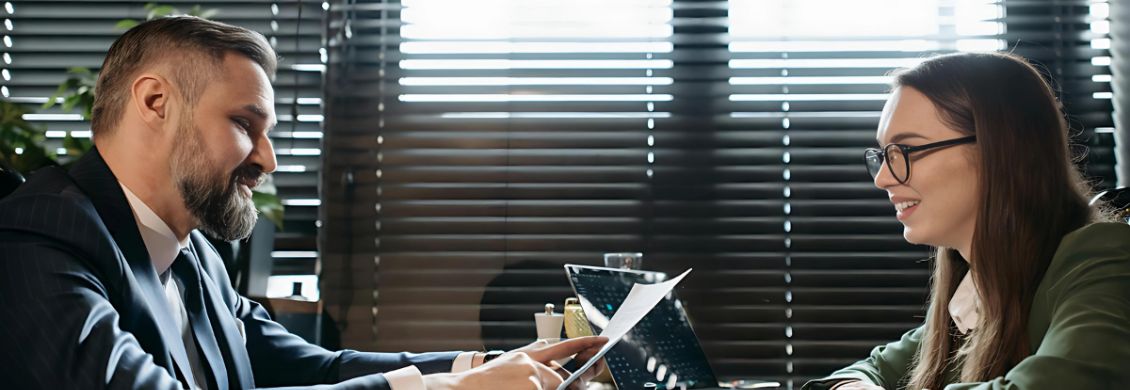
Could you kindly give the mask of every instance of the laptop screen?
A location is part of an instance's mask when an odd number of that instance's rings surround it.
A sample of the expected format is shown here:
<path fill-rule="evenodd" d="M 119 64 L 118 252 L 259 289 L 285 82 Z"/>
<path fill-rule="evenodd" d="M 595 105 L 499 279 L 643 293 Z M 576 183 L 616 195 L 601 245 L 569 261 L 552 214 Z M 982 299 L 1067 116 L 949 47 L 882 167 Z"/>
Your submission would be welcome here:
<path fill-rule="evenodd" d="M 618 387 L 622 389 L 643 389 L 647 383 L 655 383 L 657 389 L 688 388 L 716 388 L 719 383 L 712 370 L 693 330 L 682 304 L 672 292 L 644 317 L 605 357 L 610 371 Z M 575 291 L 581 301 L 595 334 L 599 334 L 602 330 L 598 324 L 606 323 L 626 297 L 634 283 L 649 284 L 665 281 L 667 275 L 657 272 L 634 271 L 573 265 L 565 265 L 566 270 Z M 594 309 L 599 313 L 590 313 Z"/>

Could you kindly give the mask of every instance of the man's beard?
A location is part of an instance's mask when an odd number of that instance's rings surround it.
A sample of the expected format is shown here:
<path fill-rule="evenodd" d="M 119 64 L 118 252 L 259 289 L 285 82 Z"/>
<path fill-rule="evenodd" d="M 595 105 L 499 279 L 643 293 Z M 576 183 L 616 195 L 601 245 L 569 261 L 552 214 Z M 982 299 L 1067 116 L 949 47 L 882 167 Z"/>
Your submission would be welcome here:
<path fill-rule="evenodd" d="M 228 175 L 222 169 L 210 166 L 200 131 L 189 118 L 179 126 L 171 168 L 174 181 L 185 203 L 187 209 L 199 223 L 198 228 L 211 236 L 225 241 L 240 240 L 250 235 L 258 219 L 258 213 L 251 198 L 244 195 L 238 186 L 241 182 L 252 181 L 257 184 L 263 181 L 262 171 L 258 166 L 250 164 L 242 165 Z"/>

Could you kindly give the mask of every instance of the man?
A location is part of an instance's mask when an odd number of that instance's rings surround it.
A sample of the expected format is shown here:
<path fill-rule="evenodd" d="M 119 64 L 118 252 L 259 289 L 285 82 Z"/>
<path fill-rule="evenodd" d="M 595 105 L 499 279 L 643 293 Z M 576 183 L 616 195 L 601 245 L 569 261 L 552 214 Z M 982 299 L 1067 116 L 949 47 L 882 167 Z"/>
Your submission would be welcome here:
<path fill-rule="evenodd" d="M 276 125 L 271 80 L 276 68 L 276 55 L 261 35 L 241 28 L 191 17 L 172 17 L 146 22 L 128 31 L 111 46 L 98 81 L 92 125 L 95 148 L 68 170 L 45 168 L 0 203 L 0 372 L 4 385 L 19 388 L 245 389 L 260 386 L 307 386 L 334 383 L 336 387 L 405 390 L 555 388 L 562 380 L 554 360 L 575 354 L 590 357 L 605 339 L 584 338 L 549 346 L 535 344 L 503 355 L 449 352 L 428 354 L 331 352 L 305 342 L 270 320 L 261 306 L 235 294 L 217 254 L 197 229 L 228 241 L 248 236 L 257 218 L 250 191 L 277 166 L 268 132 Z"/>

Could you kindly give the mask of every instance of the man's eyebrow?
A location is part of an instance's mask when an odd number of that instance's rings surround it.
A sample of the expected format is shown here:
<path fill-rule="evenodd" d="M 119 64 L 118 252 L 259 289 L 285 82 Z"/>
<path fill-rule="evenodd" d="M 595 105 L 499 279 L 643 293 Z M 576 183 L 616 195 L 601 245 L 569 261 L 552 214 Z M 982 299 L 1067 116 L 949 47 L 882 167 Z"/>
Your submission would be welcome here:
<path fill-rule="evenodd" d="M 259 105 L 254 103 L 243 106 L 243 110 L 244 109 L 254 114 L 264 121 L 268 120 L 268 116 L 265 110 Z M 276 121 L 275 123 L 269 124 L 266 129 L 268 132 L 278 125 Z"/>
<path fill-rule="evenodd" d="M 248 104 L 242 107 L 244 109 L 251 112 L 259 117 L 263 120 L 267 120 L 268 116 L 266 112 L 262 107 L 257 104 Z"/>
<path fill-rule="evenodd" d="M 920 134 L 912 132 L 905 132 L 894 135 L 889 143 L 899 143 L 907 139 L 916 138 L 920 138 L 926 140 L 930 139 L 929 138 Z"/>

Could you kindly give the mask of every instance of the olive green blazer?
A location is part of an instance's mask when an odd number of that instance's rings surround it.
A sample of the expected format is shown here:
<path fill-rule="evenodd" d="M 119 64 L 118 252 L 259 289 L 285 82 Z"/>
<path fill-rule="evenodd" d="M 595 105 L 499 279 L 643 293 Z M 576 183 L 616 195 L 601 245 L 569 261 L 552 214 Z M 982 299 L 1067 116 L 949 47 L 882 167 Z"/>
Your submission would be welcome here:
<path fill-rule="evenodd" d="M 1029 318 L 1028 328 L 1034 353 L 1023 360 L 1003 376 L 981 383 L 957 383 L 957 372 L 950 372 L 951 383 L 943 390 L 1036 389 L 1130 389 L 1130 225 L 1119 223 L 1095 223 L 1076 230 L 1063 238 L 1037 290 Z M 876 347 L 867 358 L 835 372 L 828 377 L 806 383 L 802 390 L 825 390 L 843 380 L 857 379 L 873 383 L 889 390 L 901 389 L 908 378 L 912 361 L 922 338 L 923 326 L 906 333 L 899 341 Z"/>

